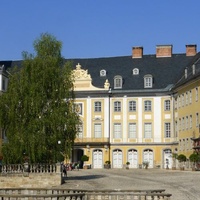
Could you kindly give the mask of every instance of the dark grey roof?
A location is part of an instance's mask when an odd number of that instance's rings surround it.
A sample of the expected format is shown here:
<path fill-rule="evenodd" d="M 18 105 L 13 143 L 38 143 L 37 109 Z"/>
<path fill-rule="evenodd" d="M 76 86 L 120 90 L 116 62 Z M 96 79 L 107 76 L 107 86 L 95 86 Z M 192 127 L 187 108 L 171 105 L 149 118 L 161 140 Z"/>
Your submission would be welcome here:
<path fill-rule="evenodd" d="M 88 69 L 88 73 L 91 74 L 94 86 L 103 88 L 105 80 L 108 79 L 111 85 L 113 90 L 114 78 L 117 74 L 118 75 L 122 76 L 123 80 L 123 86 L 122 90 L 144 90 L 144 76 L 150 73 L 153 77 L 153 87 L 146 90 L 158 89 L 162 89 L 166 88 L 170 85 L 175 84 L 180 78 L 186 66 L 193 60 L 193 56 L 186 56 L 186 54 L 173 54 L 172 57 L 158 58 L 154 55 L 145 55 L 141 58 L 134 59 L 130 56 L 114 57 L 105 58 L 87 59 L 76 59 L 70 60 L 73 62 L 73 66 L 75 69 L 76 64 L 80 63 L 83 69 Z M 105 69 L 107 73 L 106 77 L 100 77 L 100 70 Z M 139 75 L 133 75 L 132 71 L 135 67 L 139 69 Z"/>
<path fill-rule="evenodd" d="M 188 63 L 188 65 L 184 68 L 188 71 L 185 72 L 185 69 L 180 76 L 180 78 L 176 83 L 173 88 L 174 89 L 175 89 L 181 85 L 186 84 L 191 81 L 195 79 L 199 79 L 200 77 L 200 51 L 196 56 L 195 55 L 190 63 Z M 187 73 L 187 76 L 185 76 L 185 73 Z M 193 66 L 194 68 L 194 74 L 193 71 Z"/>
<path fill-rule="evenodd" d="M 72 61 L 74 70 L 79 62 L 83 69 L 87 69 L 93 81 L 92 84 L 96 87 L 104 88 L 104 84 L 106 79 L 108 79 L 111 85 L 112 91 L 123 92 L 146 92 L 162 92 L 170 91 L 173 85 L 175 85 L 181 78 L 184 73 L 184 69 L 188 66 L 192 65 L 192 63 L 200 57 L 199 53 L 195 56 L 186 56 L 186 54 L 174 54 L 170 57 L 156 58 L 156 55 L 145 55 L 141 58 L 134 58 L 134 59 L 130 56 L 99 58 L 73 59 L 67 59 L 64 61 Z M 153 88 L 144 89 L 144 76 L 150 73 L 153 77 Z M 117 74 L 123 77 L 123 84 L 122 89 L 116 89 L 114 90 L 113 86 L 114 82 L 114 78 Z M 21 61 L 4 61 L 8 63 L 6 65 L 10 64 L 10 68 L 16 66 L 21 67 L 22 63 Z M 100 70 L 105 69 L 107 73 L 105 77 L 100 77 Z M 139 75 L 133 75 L 132 71 L 135 67 L 139 69 Z"/>

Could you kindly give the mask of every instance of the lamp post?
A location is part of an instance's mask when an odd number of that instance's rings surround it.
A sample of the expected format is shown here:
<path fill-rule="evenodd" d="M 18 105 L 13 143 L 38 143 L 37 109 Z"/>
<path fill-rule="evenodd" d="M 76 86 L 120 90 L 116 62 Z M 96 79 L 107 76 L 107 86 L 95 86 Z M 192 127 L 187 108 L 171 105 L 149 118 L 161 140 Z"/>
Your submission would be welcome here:
<path fill-rule="evenodd" d="M 57 143 L 58 143 L 58 152 L 59 150 L 58 158 L 59 163 L 60 161 L 60 152 L 61 146 L 60 148 L 61 144 L 61 141 L 59 139 Z"/>

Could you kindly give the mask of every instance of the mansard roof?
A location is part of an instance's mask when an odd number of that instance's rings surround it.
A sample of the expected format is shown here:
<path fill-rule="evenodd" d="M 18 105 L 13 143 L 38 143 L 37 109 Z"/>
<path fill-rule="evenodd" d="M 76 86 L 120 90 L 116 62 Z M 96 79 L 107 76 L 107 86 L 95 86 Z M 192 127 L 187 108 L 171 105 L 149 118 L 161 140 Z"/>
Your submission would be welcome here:
<path fill-rule="evenodd" d="M 186 66 L 184 70 L 180 76 L 180 78 L 176 83 L 173 88 L 175 90 L 180 86 L 181 86 L 196 79 L 200 79 L 200 52 L 195 56 L 194 56 L 191 62 Z"/>
<path fill-rule="evenodd" d="M 92 84 L 96 87 L 103 88 L 106 78 L 110 83 L 110 85 L 113 91 L 114 85 L 114 78 L 117 74 L 123 78 L 123 82 L 122 89 L 115 89 L 119 92 L 122 90 L 133 90 L 137 91 L 144 90 L 144 76 L 150 74 L 153 78 L 153 88 L 145 88 L 146 91 L 159 90 L 165 90 L 167 87 L 169 91 L 171 86 L 175 84 L 180 78 L 183 73 L 186 66 L 193 60 L 194 56 L 186 56 L 186 54 L 174 54 L 170 57 L 156 58 L 156 55 L 145 55 L 141 58 L 133 58 L 130 56 L 113 57 L 103 58 L 74 59 L 67 59 L 73 62 L 73 69 L 79 62 L 83 69 L 88 70 L 88 72 L 91 76 L 92 80 Z M 100 76 L 100 72 L 102 69 L 106 70 L 106 76 Z M 133 75 L 133 71 L 136 67 L 139 71 L 139 75 Z"/>
<path fill-rule="evenodd" d="M 82 69 L 87 70 L 91 77 L 93 86 L 100 88 L 104 88 L 104 84 L 107 78 L 113 91 L 120 93 L 129 92 L 137 93 L 156 92 L 163 92 L 170 91 L 175 84 L 180 82 L 180 80 L 184 73 L 186 67 L 191 66 L 194 62 L 200 58 L 200 52 L 194 56 L 186 56 L 186 54 L 173 54 L 169 57 L 156 57 L 156 55 L 144 55 L 140 58 L 132 58 L 132 56 L 107 57 L 101 58 L 91 58 L 69 59 L 65 59 L 65 61 L 72 61 L 73 69 L 76 69 L 76 65 L 79 63 Z M 150 74 L 153 79 L 153 88 L 144 88 L 144 76 Z M 114 89 L 114 77 L 117 75 L 122 76 L 123 84 L 121 89 Z M 21 61 L 1 61 L 0 65 L 4 64 L 7 68 L 16 66 L 21 67 Z M 107 74 L 104 76 L 100 76 L 100 71 L 105 70 Z M 137 68 L 139 73 L 137 74 L 133 74 L 133 69 Z"/>

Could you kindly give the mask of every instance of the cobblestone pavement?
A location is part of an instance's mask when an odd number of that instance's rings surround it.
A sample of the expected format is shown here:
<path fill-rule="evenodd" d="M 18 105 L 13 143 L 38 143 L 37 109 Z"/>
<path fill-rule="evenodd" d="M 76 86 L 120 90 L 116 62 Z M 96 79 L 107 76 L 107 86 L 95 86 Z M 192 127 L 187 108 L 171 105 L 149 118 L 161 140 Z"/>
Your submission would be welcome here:
<path fill-rule="evenodd" d="M 64 184 L 60 187 L 70 189 L 92 189 L 96 190 L 111 189 L 129 189 L 133 190 L 142 189 L 165 189 L 165 192 L 172 194 L 171 200 L 200 200 L 200 171 L 186 171 L 172 170 L 150 169 L 114 169 L 79 169 L 81 170 L 68 171 L 67 177 Z"/>

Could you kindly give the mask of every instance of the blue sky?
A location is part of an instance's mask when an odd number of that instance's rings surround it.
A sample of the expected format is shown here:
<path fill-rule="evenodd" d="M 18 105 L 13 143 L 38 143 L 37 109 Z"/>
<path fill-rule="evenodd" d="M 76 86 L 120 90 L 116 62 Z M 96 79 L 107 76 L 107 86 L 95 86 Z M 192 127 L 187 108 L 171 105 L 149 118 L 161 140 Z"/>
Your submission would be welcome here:
<path fill-rule="evenodd" d="M 199 8 L 200 4 L 199 0 L 132 0 L 0 0 L 0 60 L 18 60 L 22 59 L 21 52 L 26 51 L 30 53 L 34 53 L 33 46 L 33 41 L 40 36 L 41 33 L 50 33 L 63 43 L 62 54 L 65 58 L 85 58 L 106 57 L 131 55 L 131 50 L 133 46 L 143 46 L 144 50 L 144 54 L 155 54 L 156 49 L 156 45 L 160 45 L 169 44 L 173 45 L 173 53 L 185 53 L 185 44 L 197 44 L 197 52 L 200 47 L 200 28 L 199 24 L 200 14 Z"/>

